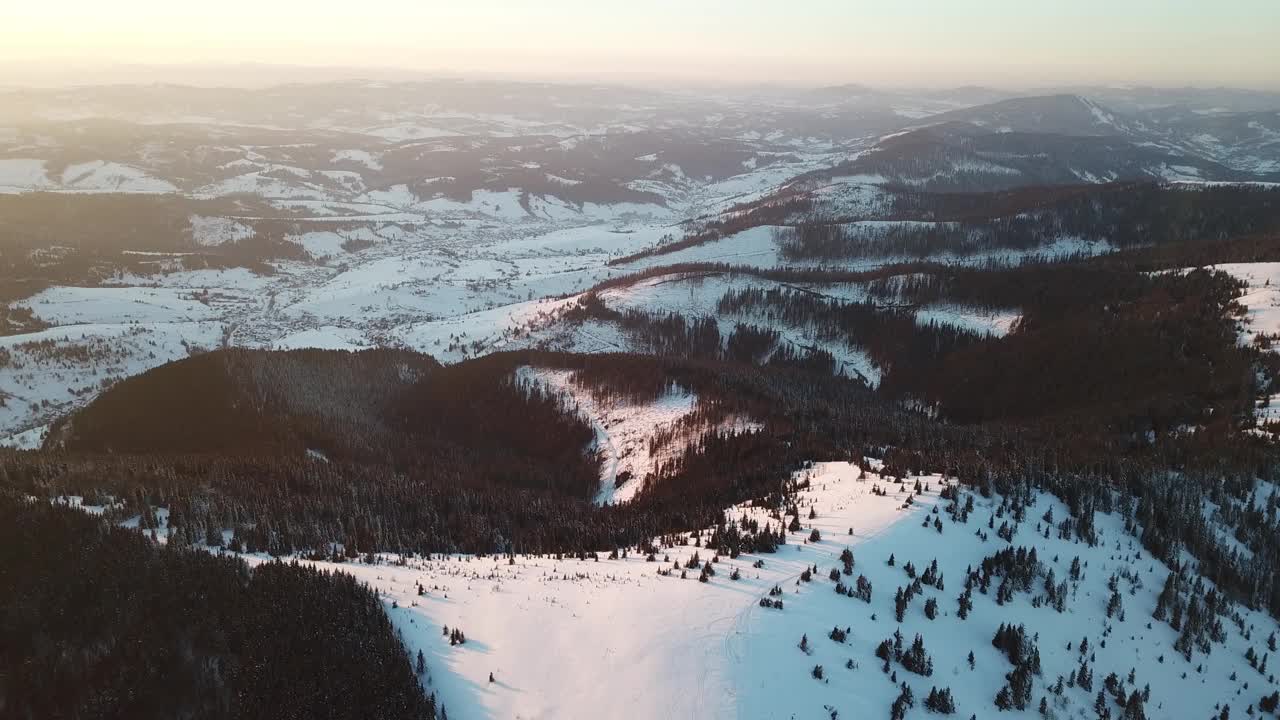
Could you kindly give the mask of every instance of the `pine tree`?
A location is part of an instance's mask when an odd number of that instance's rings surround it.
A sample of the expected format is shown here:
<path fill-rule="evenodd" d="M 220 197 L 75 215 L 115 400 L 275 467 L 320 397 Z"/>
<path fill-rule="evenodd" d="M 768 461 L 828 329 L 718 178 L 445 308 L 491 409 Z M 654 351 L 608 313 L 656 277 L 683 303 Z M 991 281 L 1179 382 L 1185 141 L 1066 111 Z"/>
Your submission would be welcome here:
<path fill-rule="evenodd" d="M 1094 709 L 1099 718 L 1110 716 L 1109 705 L 1105 693 L 1101 690 L 1099 690 L 1095 698 Z"/>
<path fill-rule="evenodd" d="M 1125 704 L 1122 716 L 1123 720 L 1146 720 L 1142 696 L 1139 692 L 1135 690 L 1129 696 Z"/>
<path fill-rule="evenodd" d="M 994 703 L 997 709 L 1001 711 L 1005 711 L 1013 709 L 1013 705 L 1011 692 L 1009 686 L 1005 685 L 998 692 L 995 698 Z"/>
<path fill-rule="evenodd" d="M 901 684 L 900 693 L 891 707 L 891 720 L 903 720 L 908 709 L 914 706 L 914 696 L 909 686 L 905 682 Z"/>
<path fill-rule="evenodd" d="M 1122 599 L 1118 591 L 1113 590 L 1106 609 L 1106 614 L 1109 619 L 1117 615 L 1119 619 L 1123 620 L 1123 614 Z"/>

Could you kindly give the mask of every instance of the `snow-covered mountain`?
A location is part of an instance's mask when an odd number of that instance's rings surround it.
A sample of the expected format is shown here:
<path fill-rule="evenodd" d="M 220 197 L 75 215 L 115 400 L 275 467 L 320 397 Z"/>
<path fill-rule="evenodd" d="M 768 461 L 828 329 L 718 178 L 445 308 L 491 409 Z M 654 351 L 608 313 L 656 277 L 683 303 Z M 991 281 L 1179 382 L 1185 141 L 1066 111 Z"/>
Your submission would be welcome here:
<path fill-rule="evenodd" d="M 253 89 L 126 86 L 4 92 L 0 110 L 0 439 L 0 489 L 15 502 L 68 505 L 172 546 L 237 556 L 259 568 L 276 557 L 351 574 L 378 593 L 369 611 L 400 635 L 418 683 L 453 717 L 877 717 L 1236 718 L 1274 714 L 1277 532 L 1276 445 L 1280 382 L 1275 262 L 1280 259 L 1280 100 L 1261 92 L 1078 88 L 1021 94 L 977 87 L 912 92 L 852 85 L 803 90 L 758 87 L 696 92 L 494 81 L 430 80 L 293 85 Z"/>
<path fill-rule="evenodd" d="M 969 123 L 997 132 L 1042 133 L 1061 135 L 1097 136 L 1124 135 L 1129 129 L 1125 118 L 1080 95 L 1062 94 L 1049 96 L 1012 98 L 974 107 L 951 111 L 927 118 L 930 124 L 943 124 L 951 122 Z"/>

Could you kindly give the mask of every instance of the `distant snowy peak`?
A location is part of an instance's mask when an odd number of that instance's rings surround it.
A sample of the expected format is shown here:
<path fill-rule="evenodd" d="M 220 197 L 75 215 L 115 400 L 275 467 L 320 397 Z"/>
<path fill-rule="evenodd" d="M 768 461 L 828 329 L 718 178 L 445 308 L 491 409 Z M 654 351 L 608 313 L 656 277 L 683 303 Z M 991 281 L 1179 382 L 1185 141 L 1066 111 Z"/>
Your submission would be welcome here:
<path fill-rule="evenodd" d="M 169 193 L 177 191 L 177 187 L 168 181 L 151 176 L 145 171 L 135 167 L 118 163 L 96 160 L 67 166 L 60 177 L 63 188 L 87 191 L 100 192 Z"/>
<path fill-rule="evenodd" d="M 1077 135 L 988 130 L 971 124 L 955 121 L 885 137 L 876 146 L 825 172 L 810 174 L 811 178 L 902 187 L 931 192 L 991 192 L 1023 187 L 1148 180 L 1242 181 L 1256 178 L 1199 154 L 1115 135 Z"/>

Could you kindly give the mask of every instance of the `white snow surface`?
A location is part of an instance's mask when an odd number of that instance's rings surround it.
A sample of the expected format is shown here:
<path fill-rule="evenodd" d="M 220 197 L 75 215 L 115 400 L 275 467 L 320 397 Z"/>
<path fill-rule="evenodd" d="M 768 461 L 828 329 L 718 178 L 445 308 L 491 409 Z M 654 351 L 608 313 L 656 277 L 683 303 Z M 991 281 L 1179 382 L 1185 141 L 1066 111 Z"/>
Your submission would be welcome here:
<path fill-rule="evenodd" d="M 675 312 L 690 318 L 712 317 L 716 319 L 722 338 L 728 338 L 738 324 L 768 328 L 779 332 L 782 343 L 797 349 L 820 349 L 832 354 L 842 375 L 864 378 L 871 386 L 879 383 L 881 373 L 855 339 L 848 342 L 815 325 L 793 326 L 772 315 L 757 313 L 719 314 L 716 304 L 726 293 L 750 288 L 810 292 L 837 303 L 864 301 L 869 297 L 865 285 L 854 283 L 830 284 L 789 284 L 743 275 L 674 273 L 646 279 L 625 287 L 611 288 L 599 293 L 600 299 L 613 309 L 636 309 L 659 314 Z M 934 323 L 1001 337 L 1011 331 L 1022 314 L 1015 310 L 994 311 L 948 304 L 925 306 L 915 310 L 915 321 L 920 324 Z"/>
<path fill-rule="evenodd" d="M 916 262 L 922 258 L 904 255 L 860 258 L 852 260 L 832 262 L 804 261 L 788 261 L 782 254 L 774 238 L 779 226 L 763 225 L 740 231 L 709 242 L 663 254 L 642 258 L 628 264 L 627 268 L 637 270 L 652 267 L 685 263 L 721 263 L 761 268 L 771 268 L 783 266 L 818 267 L 854 270 L 868 270 L 897 263 Z M 1050 257 L 1080 254 L 1095 255 L 1113 251 L 1114 247 L 1107 241 L 1092 241 L 1080 238 L 1064 237 L 1052 243 L 1026 250 L 1001 249 L 987 250 L 966 254 L 943 253 L 929 256 L 928 261 L 957 265 L 983 265 L 990 261 L 1012 264 L 1033 256 Z M 885 227 L 892 224 L 921 224 L 915 221 L 864 221 L 850 224 L 871 227 Z"/>
<path fill-rule="evenodd" d="M 100 193 L 172 193 L 179 190 L 173 183 L 153 176 L 139 168 L 111 161 L 95 160 L 67 165 L 55 180 L 47 174 L 46 161 L 37 159 L 9 158 L 0 160 L 0 192 L 52 191 Z"/>

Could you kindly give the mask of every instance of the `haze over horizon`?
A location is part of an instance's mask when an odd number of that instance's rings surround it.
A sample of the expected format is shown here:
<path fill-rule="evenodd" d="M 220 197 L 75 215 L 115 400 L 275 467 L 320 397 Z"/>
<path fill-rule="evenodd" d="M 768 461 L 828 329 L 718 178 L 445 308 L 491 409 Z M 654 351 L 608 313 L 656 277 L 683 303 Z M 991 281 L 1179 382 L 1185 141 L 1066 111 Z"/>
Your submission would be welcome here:
<path fill-rule="evenodd" d="M 481 0 L 464 4 L 392 0 L 371 8 L 283 0 L 264 7 L 244 0 L 176 7 L 153 0 L 130 0 L 107 7 L 84 0 L 63 0 L 15 8 L 0 32 L 0 83 L 45 84 L 91 82 L 101 75 L 114 82 L 130 67 L 145 81 L 144 69 L 165 66 L 228 68 L 245 65 L 294 66 L 322 75 L 324 68 L 491 74 L 521 78 L 741 84 L 919 86 L 985 85 L 1004 88 L 1102 84 L 1169 86 L 1223 86 L 1280 90 L 1280 47 L 1267 36 L 1280 25 L 1280 5 L 1266 0 L 1232 0 L 1212 5 L 1184 0 L 1135 0 L 1121 4 L 1085 0 L 1066 6 L 995 0 L 967 3 L 926 0 L 907 6 L 812 0 L 784 5 L 760 1 L 711 0 L 691 6 L 666 0 L 634 7 L 566 0 L 534 4 Z"/>

